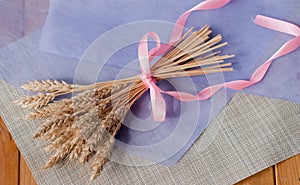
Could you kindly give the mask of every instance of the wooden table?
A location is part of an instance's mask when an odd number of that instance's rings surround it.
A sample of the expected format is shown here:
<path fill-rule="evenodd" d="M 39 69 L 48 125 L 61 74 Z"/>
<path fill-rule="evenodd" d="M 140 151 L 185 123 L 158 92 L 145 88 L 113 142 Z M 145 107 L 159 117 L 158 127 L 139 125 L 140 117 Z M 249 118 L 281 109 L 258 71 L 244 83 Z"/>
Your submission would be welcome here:
<path fill-rule="evenodd" d="M 5 125 L 0 118 L 0 185 L 13 185 L 17 184 L 28 185 L 32 185 L 36 183 L 22 156 L 19 151 Z M 49 0 L 4 0 L 3 2 L 15 4 L 15 7 L 19 7 L 18 14 L 23 15 L 23 19 L 13 24 L 16 27 L 6 26 L 10 20 L 4 19 L 0 21 L 0 25 L 3 33 L 8 33 L 12 35 L 12 38 L 3 43 L 1 41 L 0 46 L 5 46 L 9 43 L 30 33 L 38 28 L 43 24 L 46 17 L 49 4 Z M 282 162 L 277 164 L 254 175 L 238 183 L 238 185 L 276 185 L 300 185 L 300 154 Z M 20 25 L 24 26 L 24 31 L 19 29 Z"/>
<path fill-rule="evenodd" d="M 0 185 L 35 185 L 36 183 L 26 163 L 15 144 L 11 136 L 1 118 L 0 119 L 0 168 Z M 300 185 L 300 154 L 299 154 L 289 159 L 279 163 L 260 172 L 236 184 L 239 185 Z"/>

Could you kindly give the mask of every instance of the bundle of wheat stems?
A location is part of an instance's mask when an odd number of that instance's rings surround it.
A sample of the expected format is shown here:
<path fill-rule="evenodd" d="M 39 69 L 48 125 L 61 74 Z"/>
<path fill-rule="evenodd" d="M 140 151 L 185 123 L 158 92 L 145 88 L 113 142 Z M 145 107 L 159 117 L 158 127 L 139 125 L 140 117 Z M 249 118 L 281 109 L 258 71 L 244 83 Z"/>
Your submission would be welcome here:
<path fill-rule="evenodd" d="M 140 96 L 147 91 L 147 89 L 138 75 L 129 78 L 110 81 L 100 82 L 90 85 L 75 85 L 69 84 L 63 81 L 50 80 L 30 82 L 22 86 L 25 90 L 38 93 L 37 95 L 27 96 L 17 102 L 24 107 L 32 108 L 33 112 L 29 113 L 25 119 L 41 119 L 42 123 L 34 138 L 38 137 L 49 141 L 50 143 L 46 150 L 53 152 L 52 156 L 44 167 L 45 169 L 60 163 L 63 159 L 76 160 L 82 163 L 86 163 L 91 157 L 93 160 L 91 164 L 92 172 L 91 180 L 99 175 L 104 165 L 107 161 L 114 145 L 114 138 L 120 128 L 126 114 L 129 109 Z M 206 25 L 198 31 L 189 30 L 159 59 L 151 66 L 151 72 L 153 76 L 157 81 L 168 78 L 188 76 L 194 76 L 219 72 L 227 72 L 233 70 L 231 63 L 224 63 L 224 59 L 232 58 L 235 55 L 220 55 L 221 52 L 216 50 L 226 45 L 227 43 L 220 43 L 223 37 L 219 35 L 209 38 L 211 32 L 210 27 Z M 58 101 L 54 101 L 56 97 L 68 94 L 74 94 L 71 98 L 62 99 Z"/>

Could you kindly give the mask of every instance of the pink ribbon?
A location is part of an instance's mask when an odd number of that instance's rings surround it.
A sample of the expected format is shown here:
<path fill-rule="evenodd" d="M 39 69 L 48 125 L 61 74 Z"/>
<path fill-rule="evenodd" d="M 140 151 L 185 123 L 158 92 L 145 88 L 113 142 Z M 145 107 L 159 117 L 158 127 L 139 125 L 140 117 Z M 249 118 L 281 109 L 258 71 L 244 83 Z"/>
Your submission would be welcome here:
<path fill-rule="evenodd" d="M 157 86 L 154 78 L 152 77 L 149 65 L 154 56 L 160 55 L 167 51 L 173 43 L 179 39 L 183 33 L 185 24 L 191 12 L 198 10 L 205 10 L 216 9 L 224 6 L 232 0 L 207 0 L 197 5 L 180 16 L 177 21 L 168 44 L 161 44 L 159 37 L 155 32 L 147 32 L 140 41 L 138 51 L 141 72 L 140 77 L 146 87 L 150 89 L 150 95 L 153 119 L 156 121 L 164 121 L 166 114 L 166 103 L 161 93 L 168 94 L 181 101 L 188 102 L 186 101 L 207 100 L 222 88 L 224 87 L 236 90 L 240 90 L 260 82 L 266 74 L 273 60 L 289 53 L 297 49 L 300 45 L 300 28 L 293 24 L 279 20 L 260 15 L 256 16 L 254 23 L 261 26 L 274 30 L 296 36 L 287 42 L 272 55 L 267 61 L 257 68 L 250 78 L 249 80 L 238 80 L 227 82 L 221 84 L 210 86 L 202 90 L 196 95 L 189 94 L 184 92 L 172 91 L 164 91 Z M 149 51 L 148 50 L 148 39 L 149 37 L 153 38 L 157 46 Z"/>

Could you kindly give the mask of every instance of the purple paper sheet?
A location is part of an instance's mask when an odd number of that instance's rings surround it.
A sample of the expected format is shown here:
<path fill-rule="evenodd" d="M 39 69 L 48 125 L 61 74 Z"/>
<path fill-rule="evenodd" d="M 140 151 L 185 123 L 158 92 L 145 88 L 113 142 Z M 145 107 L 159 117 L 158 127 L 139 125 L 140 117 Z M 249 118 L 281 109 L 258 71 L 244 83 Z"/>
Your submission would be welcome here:
<path fill-rule="evenodd" d="M 143 20 L 157 20 L 171 22 L 175 22 L 178 17 L 185 11 L 199 3 L 199 0 L 183 2 L 167 0 L 162 2 L 157 0 L 153 1 L 145 1 L 147 0 L 123 2 L 122 0 L 90 2 L 79 0 L 71 2 L 53 0 L 51 2 L 50 13 L 43 31 L 40 48 L 45 51 L 70 57 L 81 57 L 86 49 L 97 38 L 111 32 L 111 29 L 121 25 Z M 287 35 L 263 28 L 254 24 L 253 21 L 256 15 L 260 14 L 297 23 L 299 17 L 297 12 L 300 7 L 300 1 L 292 0 L 287 1 L 281 0 L 274 2 L 269 0 L 255 1 L 239 0 L 241 1 L 233 1 L 221 9 L 205 11 L 200 11 L 194 12 L 188 20 L 186 28 L 193 26 L 198 27 L 208 24 L 212 26 L 213 34 L 222 33 L 224 40 L 229 42 L 229 47 L 222 48 L 222 52 L 230 54 L 233 53 L 237 56 L 230 61 L 234 63 L 235 71 L 224 75 L 226 81 L 241 79 L 248 79 L 258 66 L 268 59 L 278 48 L 292 37 Z M 147 29 L 143 24 L 131 33 L 115 37 L 111 36 L 109 42 L 104 42 L 97 52 L 106 55 L 108 50 L 113 50 L 111 45 L 118 42 L 121 38 L 135 37 L 137 42 L 146 31 L 157 31 L 164 42 L 168 41 L 171 32 L 171 28 L 158 30 L 161 23 L 157 23 L 158 26 L 153 26 Z M 127 64 L 132 61 L 137 59 L 137 44 L 125 47 L 121 50 L 117 50 L 107 61 L 105 57 L 100 57 L 96 62 L 103 63 L 122 68 L 128 68 Z M 264 91 L 259 88 L 252 87 L 245 90 L 245 92 L 254 92 L 257 94 L 294 101 L 298 101 L 298 99 L 285 93 Z M 286 60 L 290 60 L 296 54 L 291 54 L 291 56 L 285 56 Z M 279 87 L 276 83 L 272 83 L 273 88 Z M 79 15 L 73 12 L 81 12 Z M 277 73 L 282 73 L 279 69 Z M 137 62 L 135 66 L 139 66 Z"/>
<path fill-rule="evenodd" d="M 169 0 L 163 1 L 135 1 L 125 4 L 119 0 L 107 2 L 103 1 L 85 1 L 81 0 L 69 1 L 52 0 L 51 4 L 50 13 L 43 31 L 40 48 L 55 55 L 39 51 L 40 31 L 4 48 L 0 52 L 0 78 L 18 87 L 23 83 L 30 80 L 57 79 L 86 84 L 101 80 L 114 79 L 121 71 L 121 75 L 129 76 L 138 73 L 137 66 L 137 43 L 133 43 L 125 48 L 120 49 L 114 45 L 124 35 L 110 38 L 111 44 L 96 41 L 86 52 L 82 61 L 71 58 L 81 57 L 87 48 L 98 37 L 116 26 L 134 21 L 154 19 L 175 22 L 179 15 L 199 2 L 195 0 L 186 2 Z M 184 103 L 179 102 L 170 97 L 165 96 L 168 106 L 166 122 L 160 124 L 152 122 L 149 107 L 149 94 L 145 94 L 134 106 L 131 114 L 126 117 L 125 124 L 118 135 L 117 147 L 124 150 L 150 160 L 168 165 L 176 163 L 205 129 L 212 118 L 217 115 L 235 92 L 228 90 L 223 90 L 207 101 Z M 278 18 L 300 24 L 300 17 L 298 13 L 300 2 L 293 0 L 286 1 L 280 0 L 273 3 L 267 0 L 255 1 L 234 1 L 223 9 L 198 12 L 193 13 L 188 22 L 187 27 L 194 26 L 199 28 L 204 24 L 210 24 L 214 33 L 222 33 L 225 40 L 229 41 L 229 45 L 223 49 L 224 53 L 236 53 L 236 58 L 232 60 L 235 64 L 235 72 L 224 74 L 225 80 L 248 79 L 253 71 L 269 57 L 285 42 L 292 37 L 252 24 L 255 15 L 260 14 Z M 277 60 L 271 67 L 264 80 L 258 84 L 243 90 L 245 92 L 300 102 L 300 79 L 299 50 Z M 195 89 L 185 83 L 185 79 L 174 80 L 174 84 L 177 90 L 195 93 L 210 84 L 223 82 L 223 75 L 208 75 L 207 79 L 203 77 L 193 78 Z M 137 29 L 133 36 L 129 33 L 123 37 L 138 41 L 146 31 L 158 31 L 163 41 L 167 41 L 171 31 L 170 26 L 160 31 L 158 26 L 148 27 L 144 25 Z M 160 85 L 163 89 L 170 89 L 175 88 L 163 81 Z M 117 51 L 111 57 L 106 48 Z M 107 62 L 102 69 L 103 62 Z M 127 66 L 130 61 L 131 65 Z M 64 57 L 58 55 L 69 56 Z"/>

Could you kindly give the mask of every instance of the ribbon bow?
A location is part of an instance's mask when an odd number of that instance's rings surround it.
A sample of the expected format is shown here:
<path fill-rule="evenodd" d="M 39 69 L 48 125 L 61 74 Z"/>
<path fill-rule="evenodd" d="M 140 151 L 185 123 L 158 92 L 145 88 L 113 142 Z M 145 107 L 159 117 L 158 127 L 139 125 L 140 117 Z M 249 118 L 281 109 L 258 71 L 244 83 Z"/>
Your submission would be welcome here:
<path fill-rule="evenodd" d="M 235 80 L 207 87 L 201 91 L 196 95 L 175 91 L 164 91 L 157 86 L 155 79 L 151 76 L 150 63 L 154 56 L 159 56 L 166 52 L 172 45 L 175 42 L 180 38 L 184 30 L 185 24 L 189 16 L 193 11 L 215 9 L 220 8 L 232 1 L 230 0 L 207 0 L 199 4 L 182 14 L 176 22 L 172 32 L 170 40 L 168 44 L 161 44 L 159 36 L 154 32 L 149 32 L 144 35 L 140 41 L 138 51 L 141 73 L 139 76 L 147 88 L 150 89 L 150 95 L 153 119 L 156 121 L 164 121 L 166 116 L 166 103 L 161 93 L 168 94 L 181 101 L 188 101 L 207 100 L 222 88 L 224 87 L 236 90 L 241 90 L 257 83 L 263 79 L 269 68 L 273 60 L 285 55 L 297 49 L 300 45 L 300 28 L 293 24 L 279 20 L 260 15 L 256 16 L 254 23 L 263 27 L 296 36 L 287 42 L 272 55 L 267 61 L 257 68 L 250 78 L 249 80 Z M 148 51 L 148 38 L 150 37 L 156 42 L 156 47 Z"/>
<path fill-rule="evenodd" d="M 155 84 L 156 80 L 152 77 L 149 65 L 152 59 L 153 58 L 149 59 L 148 48 L 148 37 L 152 37 L 156 43 L 156 47 L 152 51 L 155 53 L 160 47 L 160 40 L 158 35 L 154 32 L 148 32 L 148 33 L 144 35 L 139 44 L 138 53 L 139 57 L 141 74 L 139 76 L 143 82 L 146 87 L 150 89 L 150 95 L 153 118 L 156 121 L 161 121 L 165 120 L 166 112 L 166 104 L 164 99 L 161 94 L 162 90 Z"/>

